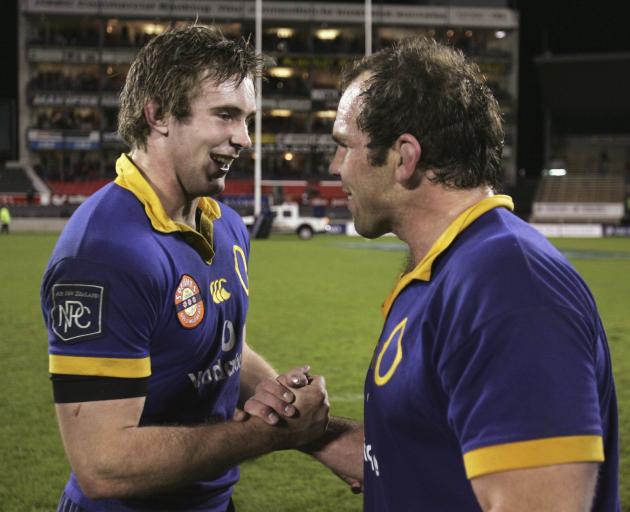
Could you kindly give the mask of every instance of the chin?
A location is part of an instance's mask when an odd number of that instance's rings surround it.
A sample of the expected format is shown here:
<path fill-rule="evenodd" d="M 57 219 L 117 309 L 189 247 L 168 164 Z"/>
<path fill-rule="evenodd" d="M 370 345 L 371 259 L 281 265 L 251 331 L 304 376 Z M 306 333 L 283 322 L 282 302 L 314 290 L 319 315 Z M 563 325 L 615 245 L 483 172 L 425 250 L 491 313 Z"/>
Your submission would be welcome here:
<path fill-rule="evenodd" d="M 213 196 L 219 195 L 224 192 L 225 188 L 225 178 L 221 177 L 214 180 L 210 182 L 204 195 Z"/>
<path fill-rule="evenodd" d="M 358 228 L 356 232 L 364 238 L 372 240 L 372 239 L 376 239 L 386 234 L 386 232 L 382 232 L 364 231 L 360 231 Z"/>
<path fill-rule="evenodd" d="M 386 234 L 390 232 L 390 230 L 383 226 L 377 224 L 373 224 L 363 223 L 357 219 L 354 219 L 355 229 L 359 235 L 367 239 L 375 239 Z"/>

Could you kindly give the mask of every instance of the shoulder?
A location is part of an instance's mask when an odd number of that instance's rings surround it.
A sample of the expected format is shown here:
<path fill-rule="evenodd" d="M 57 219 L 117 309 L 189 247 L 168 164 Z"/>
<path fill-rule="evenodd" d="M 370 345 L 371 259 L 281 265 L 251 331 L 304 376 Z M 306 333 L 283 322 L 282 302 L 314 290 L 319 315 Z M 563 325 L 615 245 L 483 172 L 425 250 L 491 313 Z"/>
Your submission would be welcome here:
<path fill-rule="evenodd" d="M 147 257 L 148 252 L 156 250 L 155 236 L 142 205 L 132 193 L 112 183 L 104 187 L 85 201 L 72 216 L 63 231 L 53 251 L 49 264 L 51 266 L 64 259 L 80 259 L 119 268 L 142 268 L 153 264 L 156 259 Z"/>
<path fill-rule="evenodd" d="M 583 311 L 592 310 L 594 306 L 589 290 L 568 260 L 548 240 L 532 227 L 508 211 L 502 209 L 491 211 L 481 217 L 459 236 L 444 259 L 442 278 L 447 289 L 461 300 L 476 304 L 477 316 L 492 316 L 517 309 L 545 306 L 554 307 L 559 306 Z"/>
<path fill-rule="evenodd" d="M 577 275 L 565 256 L 559 251 L 542 235 L 528 224 L 506 210 L 489 211 L 469 227 L 453 245 L 452 266 L 458 269 L 473 281 L 497 282 L 501 278 L 508 278 L 507 282 L 524 286 L 530 283 L 546 278 L 559 271 L 570 276 Z"/>
<path fill-rule="evenodd" d="M 215 202 L 219 207 L 221 214 L 220 218 L 215 221 L 217 228 L 225 233 L 228 233 L 235 238 L 242 244 L 249 245 L 249 233 L 240 215 L 233 209 L 224 203 L 215 200 Z"/>
<path fill-rule="evenodd" d="M 215 202 L 218 206 L 220 210 L 221 214 L 220 220 L 223 222 L 233 226 L 239 228 L 244 225 L 243 221 L 240 215 L 232 208 L 226 204 L 220 201 L 215 200 Z"/>
<path fill-rule="evenodd" d="M 548 357 L 552 360 L 576 360 L 592 353 L 593 341 L 599 328 L 599 318 L 593 298 L 588 288 L 566 258 L 533 228 L 507 211 L 492 211 L 481 217 L 461 234 L 441 263 L 436 290 L 429 314 L 434 321 L 437 333 L 436 353 L 440 354 L 440 368 L 448 378 L 461 375 L 472 367 L 489 368 L 498 360 L 504 366 L 494 374 L 501 375 L 504 371 L 518 373 L 526 360 L 531 362 L 524 366 L 532 366 L 538 359 Z"/>

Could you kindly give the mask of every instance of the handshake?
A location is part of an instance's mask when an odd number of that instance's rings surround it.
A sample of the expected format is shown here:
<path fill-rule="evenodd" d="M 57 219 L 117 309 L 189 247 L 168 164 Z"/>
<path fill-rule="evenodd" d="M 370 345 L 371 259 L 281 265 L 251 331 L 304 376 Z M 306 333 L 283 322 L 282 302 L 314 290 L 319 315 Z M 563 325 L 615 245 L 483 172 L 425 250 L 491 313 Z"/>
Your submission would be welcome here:
<path fill-rule="evenodd" d="M 244 421 L 250 416 L 259 418 L 267 424 L 278 428 L 277 445 L 273 448 L 278 449 L 299 448 L 322 437 L 325 433 L 329 422 L 329 403 L 324 378 L 320 376 L 309 376 L 309 365 L 295 368 L 279 376 L 275 379 L 267 378 L 260 381 L 255 388 L 255 393 L 244 403 L 243 410 L 237 410 L 234 417 L 235 421 Z"/>
<path fill-rule="evenodd" d="M 310 366 L 302 366 L 293 369 L 275 378 L 265 378 L 258 382 L 253 393 L 243 406 L 243 410 L 237 410 L 234 421 L 258 421 L 261 428 L 267 432 L 275 450 L 297 448 L 313 456 L 329 468 L 350 486 L 353 493 L 362 493 L 362 450 L 364 437 L 362 424 L 342 418 L 329 416 L 329 404 L 324 377 L 309 375 Z"/>

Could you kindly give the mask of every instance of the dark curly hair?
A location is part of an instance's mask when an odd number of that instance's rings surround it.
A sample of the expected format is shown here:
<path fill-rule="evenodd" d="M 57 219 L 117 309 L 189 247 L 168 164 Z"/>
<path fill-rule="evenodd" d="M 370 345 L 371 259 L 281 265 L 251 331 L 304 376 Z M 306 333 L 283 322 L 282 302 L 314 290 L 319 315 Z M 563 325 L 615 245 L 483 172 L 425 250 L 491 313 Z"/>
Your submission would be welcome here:
<path fill-rule="evenodd" d="M 144 115 L 144 105 L 151 100 L 157 103 L 159 118 L 169 114 L 181 121 L 190 116 L 190 105 L 198 91 L 202 80 L 209 79 L 222 83 L 232 80 L 237 86 L 247 77 L 255 77 L 262 73 L 264 60 L 245 39 L 234 41 L 225 38 L 218 29 L 194 24 L 184 28 L 170 29 L 157 36 L 139 51 L 131 66 L 121 93 L 118 120 L 118 132 L 130 147 L 146 148 L 149 126 Z"/>
<path fill-rule="evenodd" d="M 461 52 L 426 38 L 408 38 L 394 46 L 358 60 L 345 69 L 342 76 L 342 91 L 365 72 L 367 77 L 362 94 L 363 99 L 362 108 L 357 120 L 359 128 L 369 136 L 369 158 L 372 165 L 382 165 L 395 140 L 405 132 L 415 136 L 421 144 L 422 152 L 419 164 L 420 171 L 431 170 L 435 175 L 434 181 L 450 187 L 465 189 L 488 185 L 497 191 L 501 186 L 503 174 L 502 163 L 503 132 L 500 109 L 477 65 L 466 60 Z"/>

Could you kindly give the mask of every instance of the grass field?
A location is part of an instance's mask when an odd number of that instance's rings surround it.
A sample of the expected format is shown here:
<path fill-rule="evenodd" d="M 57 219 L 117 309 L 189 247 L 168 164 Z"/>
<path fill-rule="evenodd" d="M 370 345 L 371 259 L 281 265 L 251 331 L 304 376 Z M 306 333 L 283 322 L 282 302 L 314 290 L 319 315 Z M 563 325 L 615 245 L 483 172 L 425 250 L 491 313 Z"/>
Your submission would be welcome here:
<path fill-rule="evenodd" d="M 320 237 L 306 243 L 290 237 L 278 237 L 271 240 L 253 242 L 250 266 L 251 302 L 248 330 L 248 341 L 280 370 L 308 362 L 315 372 L 326 375 L 333 414 L 361 419 L 363 375 L 381 326 L 380 305 L 402 267 L 404 254 L 394 240 L 371 242 L 339 237 Z M 56 239 L 54 235 L 14 234 L 0 237 L 0 390 L 0 509 L 4 511 L 49 511 L 54 509 L 68 471 L 55 423 L 47 365 L 46 333 L 42 325 L 39 303 L 39 282 L 48 257 Z M 622 481 L 630 479 L 630 296 L 630 239 L 555 240 L 570 257 L 593 291 L 607 330 L 613 356 L 619 402 L 622 444 Z M 242 465 L 242 478 L 234 497 L 239 512 L 276 512 L 304 509 L 326 512 L 360 511 L 362 498 L 351 494 L 343 484 L 307 456 L 298 453 L 282 452 Z M 630 511 L 630 484 L 622 484 L 623 511 Z"/>

